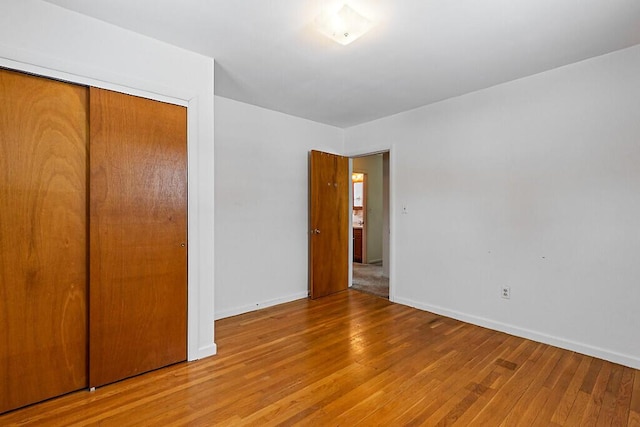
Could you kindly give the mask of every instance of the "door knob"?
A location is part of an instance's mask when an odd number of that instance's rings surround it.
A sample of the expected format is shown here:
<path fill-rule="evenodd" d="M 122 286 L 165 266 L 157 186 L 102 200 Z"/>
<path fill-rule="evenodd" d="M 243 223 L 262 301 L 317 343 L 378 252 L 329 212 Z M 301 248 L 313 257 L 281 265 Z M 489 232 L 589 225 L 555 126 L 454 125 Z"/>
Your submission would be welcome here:
<path fill-rule="evenodd" d="M 320 230 L 316 228 L 316 229 L 311 230 L 311 233 L 314 234 L 320 234 Z"/>

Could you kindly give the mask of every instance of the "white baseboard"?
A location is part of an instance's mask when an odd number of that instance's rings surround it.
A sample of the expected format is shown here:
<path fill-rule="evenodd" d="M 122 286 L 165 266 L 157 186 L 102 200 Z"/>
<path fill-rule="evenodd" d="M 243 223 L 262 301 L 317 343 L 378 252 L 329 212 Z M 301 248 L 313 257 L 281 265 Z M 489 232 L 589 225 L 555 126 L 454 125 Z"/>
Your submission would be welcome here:
<path fill-rule="evenodd" d="M 198 350 L 196 354 L 195 355 L 189 354 L 189 358 L 188 361 L 193 361 L 205 358 L 217 354 L 217 345 L 214 343 L 210 344 L 205 347 L 198 348 Z"/>
<path fill-rule="evenodd" d="M 527 329 L 521 328 L 508 324 L 440 307 L 422 303 L 403 298 L 396 297 L 393 302 L 452 318 L 468 323 L 484 327 L 516 336 L 594 357 L 636 369 L 640 369 L 640 358 L 604 349 L 590 345 L 569 340 Z"/>
<path fill-rule="evenodd" d="M 222 310 L 215 310 L 215 320 L 217 320 L 229 317 L 254 311 L 264 308 L 308 297 L 308 290 L 303 292 L 296 293 L 287 296 L 246 305 Z"/>

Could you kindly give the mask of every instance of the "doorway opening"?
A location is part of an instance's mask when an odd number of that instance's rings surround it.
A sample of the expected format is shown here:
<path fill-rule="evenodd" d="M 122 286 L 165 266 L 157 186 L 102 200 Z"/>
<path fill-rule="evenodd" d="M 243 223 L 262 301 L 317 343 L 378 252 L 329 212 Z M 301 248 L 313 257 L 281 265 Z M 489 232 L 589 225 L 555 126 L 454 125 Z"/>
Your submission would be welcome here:
<path fill-rule="evenodd" d="M 383 152 L 356 157 L 352 157 L 352 195 L 351 200 L 352 222 L 352 243 L 351 260 L 352 267 L 351 288 L 357 290 L 385 298 L 389 298 L 389 184 L 389 152 Z"/>

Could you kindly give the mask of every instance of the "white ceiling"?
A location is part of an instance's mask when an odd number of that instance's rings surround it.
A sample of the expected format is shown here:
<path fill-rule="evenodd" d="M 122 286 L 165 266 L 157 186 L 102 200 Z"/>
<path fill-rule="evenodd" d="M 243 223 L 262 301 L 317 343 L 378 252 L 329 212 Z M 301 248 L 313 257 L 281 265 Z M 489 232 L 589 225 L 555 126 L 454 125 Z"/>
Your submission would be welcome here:
<path fill-rule="evenodd" d="M 314 20 L 321 12 L 341 5 L 344 1 L 324 0 L 46 0 L 64 7 L 214 58 L 216 62 L 215 91 L 218 95 L 340 127 L 347 127 L 596 56 L 640 43 L 640 0 L 346 0 L 350 6 L 377 23 L 371 32 L 346 47 L 325 38 L 314 29 Z"/>

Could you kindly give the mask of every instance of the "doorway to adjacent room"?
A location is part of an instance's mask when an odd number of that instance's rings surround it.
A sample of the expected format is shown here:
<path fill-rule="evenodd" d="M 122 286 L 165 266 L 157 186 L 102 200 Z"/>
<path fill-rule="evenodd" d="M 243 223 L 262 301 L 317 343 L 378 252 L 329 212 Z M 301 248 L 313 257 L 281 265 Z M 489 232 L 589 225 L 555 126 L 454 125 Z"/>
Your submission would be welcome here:
<path fill-rule="evenodd" d="M 389 298 L 389 152 L 352 157 L 352 237 L 353 241 L 352 260 L 352 289 L 376 295 L 385 298 Z"/>

